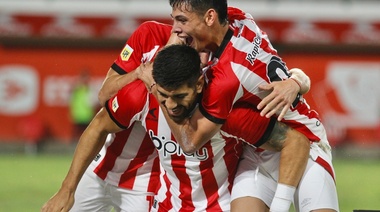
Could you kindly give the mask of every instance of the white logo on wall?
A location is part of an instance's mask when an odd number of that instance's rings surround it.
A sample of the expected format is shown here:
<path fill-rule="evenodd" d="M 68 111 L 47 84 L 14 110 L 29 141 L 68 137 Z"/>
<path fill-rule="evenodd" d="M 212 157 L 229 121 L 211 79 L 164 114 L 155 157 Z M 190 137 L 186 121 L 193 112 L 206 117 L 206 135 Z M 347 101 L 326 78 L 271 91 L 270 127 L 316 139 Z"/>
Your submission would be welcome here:
<path fill-rule="evenodd" d="M 341 118 L 346 120 L 345 121 L 348 127 L 372 127 L 377 126 L 380 116 L 379 112 L 380 108 L 380 63 L 332 63 L 328 68 L 326 81 L 333 87 L 342 106 L 347 112 L 346 114 L 341 114 Z"/>
<path fill-rule="evenodd" d="M 28 114 L 32 112 L 36 109 L 37 105 L 39 86 L 39 79 L 37 73 L 35 69 L 29 66 L 15 65 L 7 65 L 5 66 L 0 66 L 0 114 L 11 115 L 15 116 Z"/>
<path fill-rule="evenodd" d="M 312 87 L 312 91 L 315 99 L 318 99 L 319 109 L 323 114 L 323 118 L 329 135 L 334 135 L 338 137 L 343 137 L 348 128 L 373 128 L 378 126 L 380 122 L 380 63 L 370 62 L 333 62 L 328 65 L 326 72 L 326 79 Z M 336 98 L 330 98 L 332 95 Z"/>

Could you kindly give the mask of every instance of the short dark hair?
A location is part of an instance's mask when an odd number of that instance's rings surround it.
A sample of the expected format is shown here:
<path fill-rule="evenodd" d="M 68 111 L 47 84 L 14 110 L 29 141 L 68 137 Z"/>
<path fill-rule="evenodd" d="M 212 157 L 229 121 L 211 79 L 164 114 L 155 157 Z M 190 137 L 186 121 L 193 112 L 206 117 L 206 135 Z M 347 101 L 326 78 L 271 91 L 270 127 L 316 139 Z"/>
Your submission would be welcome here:
<path fill-rule="evenodd" d="M 200 62 L 200 57 L 197 51 L 193 48 L 189 46 L 181 44 L 175 44 L 166 47 L 159 51 L 154 61 L 152 74 L 155 81 L 158 85 L 166 89 L 176 89 L 186 84 L 190 87 L 195 85 L 199 78 L 201 74 Z"/>
<path fill-rule="evenodd" d="M 200 15 L 204 15 L 207 10 L 213 8 L 218 14 L 218 18 L 220 23 L 223 25 L 227 23 L 227 0 L 169 0 L 169 3 L 172 8 L 179 8 L 183 5 L 185 5 L 187 10 L 189 11 L 193 11 L 199 14 Z"/>

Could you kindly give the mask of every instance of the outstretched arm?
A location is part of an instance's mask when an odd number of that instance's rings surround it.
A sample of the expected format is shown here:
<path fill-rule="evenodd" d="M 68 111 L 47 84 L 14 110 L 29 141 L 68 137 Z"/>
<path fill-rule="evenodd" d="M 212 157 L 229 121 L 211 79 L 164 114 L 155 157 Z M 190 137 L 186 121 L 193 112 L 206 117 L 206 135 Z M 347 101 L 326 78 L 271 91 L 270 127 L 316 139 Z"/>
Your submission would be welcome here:
<path fill-rule="evenodd" d="M 106 110 L 103 107 L 94 118 L 87 128 L 83 133 L 76 148 L 72 162 L 69 170 L 58 192 L 53 196 L 42 207 L 41 211 L 46 212 L 65 211 L 69 211 L 73 205 L 74 201 L 74 195 L 79 182 L 88 166 L 95 157 L 102 147 L 108 134 L 111 133 L 117 132 L 121 130 L 112 120 L 109 116 Z"/>
<path fill-rule="evenodd" d="M 104 80 L 101 88 L 98 94 L 98 99 L 101 106 L 104 106 L 105 102 L 117 93 L 121 88 L 137 79 L 136 69 L 126 74 L 121 75 L 111 68 L 110 68 Z"/>

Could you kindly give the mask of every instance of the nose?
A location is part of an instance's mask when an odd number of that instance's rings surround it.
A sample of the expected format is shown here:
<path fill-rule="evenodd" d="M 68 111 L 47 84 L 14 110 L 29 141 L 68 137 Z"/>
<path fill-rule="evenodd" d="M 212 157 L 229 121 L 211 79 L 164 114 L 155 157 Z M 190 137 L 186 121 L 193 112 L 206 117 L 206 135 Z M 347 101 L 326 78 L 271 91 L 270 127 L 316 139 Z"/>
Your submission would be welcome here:
<path fill-rule="evenodd" d="M 168 110 L 172 110 L 178 106 L 176 105 L 178 105 L 176 101 L 175 101 L 171 98 L 170 97 L 166 99 L 165 104 L 165 105 Z"/>
<path fill-rule="evenodd" d="M 178 33 L 176 34 L 181 33 L 181 31 L 182 31 L 180 27 L 178 26 L 177 21 L 174 20 L 173 23 L 172 29 L 172 33 Z"/>

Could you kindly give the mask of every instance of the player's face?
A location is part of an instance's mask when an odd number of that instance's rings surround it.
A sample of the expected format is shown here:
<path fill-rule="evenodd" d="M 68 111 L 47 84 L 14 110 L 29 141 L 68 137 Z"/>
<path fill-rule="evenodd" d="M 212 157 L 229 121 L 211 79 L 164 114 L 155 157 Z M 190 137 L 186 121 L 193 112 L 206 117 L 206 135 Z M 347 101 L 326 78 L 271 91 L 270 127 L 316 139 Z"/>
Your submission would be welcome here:
<path fill-rule="evenodd" d="M 202 89 L 197 86 L 189 87 L 186 85 L 174 90 L 168 90 L 158 85 L 157 86 L 157 91 L 158 93 L 157 98 L 163 109 L 167 109 L 166 110 L 168 114 L 171 119 L 178 123 L 182 122 L 191 113 L 195 106 L 197 102 L 197 98 Z"/>
<path fill-rule="evenodd" d="M 208 38 L 208 34 L 209 30 L 206 24 L 204 17 L 194 12 L 188 11 L 185 5 L 182 5 L 181 8 L 173 8 L 171 15 L 173 19 L 173 32 L 177 34 L 179 38 L 185 42 L 186 44 L 191 46 L 199 52 L 207 50 L 207 46 L 209 42 Z"/>

